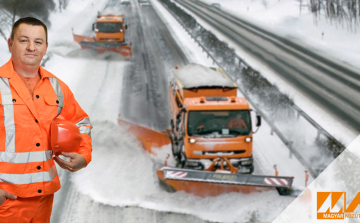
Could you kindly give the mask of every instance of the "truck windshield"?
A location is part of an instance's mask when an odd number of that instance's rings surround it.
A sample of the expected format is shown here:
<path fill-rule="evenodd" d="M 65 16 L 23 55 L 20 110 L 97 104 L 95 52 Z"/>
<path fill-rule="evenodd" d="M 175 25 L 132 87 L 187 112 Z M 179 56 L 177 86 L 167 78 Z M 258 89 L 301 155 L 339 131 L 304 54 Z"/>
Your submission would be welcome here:
<path fill-rule="evenodd" d="M 230 110 L 228 111 L 190 111 L 188 117 L 188 135 L 191 136 L 216 137 L 233 137 L 241 135 L 249 135 L 251 132 L 251 123 L 250 114 L 249 110 Z"/>
<path fill-rule="evenodd" d="M 113 22 L 109 23 L 105 22 L 100 22 L 102 23 L 97 23 L 96 27 L 98 30 L 98 32 L 111 33 L 120 32 L 120 29 L 122 29 L 122 23 L 118 22 L 117 23 Z"/>

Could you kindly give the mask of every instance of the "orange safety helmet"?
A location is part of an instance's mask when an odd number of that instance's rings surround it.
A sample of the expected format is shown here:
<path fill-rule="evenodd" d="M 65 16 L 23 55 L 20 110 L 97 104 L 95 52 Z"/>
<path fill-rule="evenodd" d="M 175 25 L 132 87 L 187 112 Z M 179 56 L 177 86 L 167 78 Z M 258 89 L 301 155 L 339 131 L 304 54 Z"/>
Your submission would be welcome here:
<path fill-rule="evenodd" d="M 76 125 L 69 121 L 67 121 L 58 117 L 57 117 L 52 121 L 51 126 L 51 134 L 50 132 L 51 140 L 51 146 L 53 151 L 56 156 L 61 155 L 62 152 L 75 152 L 79 149 L 82 138 L 79 128 Z"/>

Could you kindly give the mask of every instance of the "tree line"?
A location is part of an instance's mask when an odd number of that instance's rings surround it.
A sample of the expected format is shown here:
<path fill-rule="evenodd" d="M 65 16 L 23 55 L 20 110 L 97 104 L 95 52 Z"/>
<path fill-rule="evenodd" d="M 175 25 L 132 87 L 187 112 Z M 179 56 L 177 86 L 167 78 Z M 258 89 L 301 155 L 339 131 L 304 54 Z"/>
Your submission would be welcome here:
<path fill-rule="evenodd" d="M 6 41 L 10 36 L 12 27 L 15 22 L 18 18 L 30 16 L 37 18 L 44 22 L 49 28 L 51 25 L 49 18 L 51 12 L 56 10 L 56 6 L 55 1 L 57 1 L 58 9 L 60 12 L 65 9 L 68 4 L 69 0 L 0 0 L 0 36 Z"/>
<path fill-rule="evenodd" d="M 314 21 L 317 22 L 321 15 L 325 15 L 325 18 L 336 25 L 340 25 L 347 28 L 352 31 L 356 31 L 356 28 L 359 27 L 360 21 L 359 19 L 360 15 L 360 0 L 309 0 L 310 2 L 309 7 L 314 16 Z"/>

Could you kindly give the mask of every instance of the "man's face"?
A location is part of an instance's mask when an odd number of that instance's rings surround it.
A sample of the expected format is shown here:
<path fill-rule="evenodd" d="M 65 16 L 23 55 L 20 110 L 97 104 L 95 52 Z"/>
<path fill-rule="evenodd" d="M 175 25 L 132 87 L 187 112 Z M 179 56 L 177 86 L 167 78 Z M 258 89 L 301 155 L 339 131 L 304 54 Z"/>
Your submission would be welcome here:
<path fill-rule="evenodd" d="M 46 42 L 46 36 L 44 28 L 41 26 L 36 26 L 25 24 L 20 24 L 16 31 L 14 35 L 14 39 L 9 38 L 8 43 L 10 52 L 12 53 L 12 59 L 15 66 L 19 66 L 23 67 L 30 66 L 34 66 L 38 67 L 43 57 L 46 53 L 48 44 Z"/>

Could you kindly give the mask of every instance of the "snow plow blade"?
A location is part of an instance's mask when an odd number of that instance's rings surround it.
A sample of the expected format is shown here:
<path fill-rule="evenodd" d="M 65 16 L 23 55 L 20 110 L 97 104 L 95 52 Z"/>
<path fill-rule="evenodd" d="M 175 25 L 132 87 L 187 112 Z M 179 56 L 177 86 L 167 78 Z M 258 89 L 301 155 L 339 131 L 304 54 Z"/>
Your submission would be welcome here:
<path fill-rule="evenodd" d="M 184 169 L 168 167 L 164 167 L 157 170 L 157 175 L 160 181 L 160 184 L 164 186 L 168 191 L 176 192 L 174 191 L 185 191 L 201 197 L 216 196 L 225 193 L 235 192 L 248 193 L 267 191 L 276 189 L 280 195 L 297 197 L 301 192 L 300 190 L 292 189 L 291 186 L 293 181 L 293 177 L 273 176 L 265 176 L 245 174 L 237 174 L 218 172 L 214 172 L 199 170 Z"/>
<path fill-rule="evenodd" d="M 118 119 L 118 124 L 126 129 L 137 137 L 141 142 L 143 146 L 148 152 L 152 154 L 157 154 L 152 150 L 166 145 L 170 145 L 171 142 L 169 138 L 166 133 L 161 132 L 153 130 L 149 128 L 126 121 L 122 119 Z"/>
<path fill-rule="evenodd" d="M 74 40 L 76 42 L 80 45 L 82 49 L 94 49 L 99 53 L 103 53 L 106 51 L 113 51 L 122 55 L 127 58 L 131 58 L 132 56 L 132 52 L 131 48 L 127 43 L 121 42 L 96 42 L 94 38 L 73 34 Z"/>
<path fill-rule="evenodd" d="M 246 194 L 256 192 L 260 192 L 273 190 L 277 190 L 279 195 L 297 197 L 303 191 L 292 188 L 293 177 L 283 176 L 269 176 L 246 174 L 239 174 L 238 169 L 231 165 L 228 159 L 219 157 L 213 160 L 213 162 L 208 168 L 201 170 L 183 168 L 167 167 L 167 162 L 165 159 L 165 166 L 160 169 L 157 169 L 157 176 L 161 185 L 169 192 L 183 191 L 202 197 L 213 196 L 217 196 L 224 193 L 238 192 Z M 142 144 L 143 148 L 152 154 L 156 155 L 155 149 L 161 148 L 166 145 L 170 145 L 171 141 L 169 137 L 166 133 L 153 130 L 143 126 L 135 124 L 119 118 L 118 120 L 118 124 L 136 136 Z M 221 163 L 227 163 L 227 171 Z M 221 169 L 216 165 L 220 163 Z"/>

